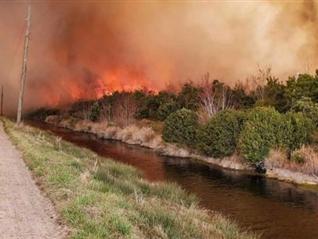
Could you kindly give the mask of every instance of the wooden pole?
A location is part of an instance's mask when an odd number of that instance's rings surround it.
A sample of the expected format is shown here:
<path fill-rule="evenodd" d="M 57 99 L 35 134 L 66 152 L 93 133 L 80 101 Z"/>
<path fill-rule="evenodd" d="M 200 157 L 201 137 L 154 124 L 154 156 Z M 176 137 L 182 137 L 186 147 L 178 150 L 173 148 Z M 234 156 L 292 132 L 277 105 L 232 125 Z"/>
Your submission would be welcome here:
<path fill-rule="evenodd" d="M 0 115 L 3 116 L 3 106 L 4 94 L 3 90 L 4 92 L 4 88 L 2 84 L 1 89 L 1 110 Z"/>
<path fill-rule="evenodd" d="M 4 88 L 2 85 L 1 90 L 1 112 L 0 113 L 2 117 L 3 115 L 3 107 L 4 93 Z"/>
<path fill-rule="evenodd" d="M 22 115 L 23 101 L 25 86 L 26 77 L 27 73 L 27 68 L 28 52 L 30 36 L 31 16 L 31 7 L 30 5 L 28 6 L 27 19 L 26 17 L 27 25 L 25 34 L 24 47 L 23 59 L 22 68 L 20 82 L 20 89 L 18 103 L 17 118 L 17 122 L 15 122 L 19 125 L 21 123 Z"/>

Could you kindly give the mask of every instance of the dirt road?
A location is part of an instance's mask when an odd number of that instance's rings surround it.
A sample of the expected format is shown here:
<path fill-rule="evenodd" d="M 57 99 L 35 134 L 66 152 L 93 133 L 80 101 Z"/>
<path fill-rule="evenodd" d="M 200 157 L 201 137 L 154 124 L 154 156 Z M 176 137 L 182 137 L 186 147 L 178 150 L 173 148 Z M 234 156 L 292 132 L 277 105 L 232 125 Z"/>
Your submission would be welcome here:
<path fill-rule="evenodd" d="M 42 195 L 32 178 L 22 159 L 20 154 L 11 143 L 3 130 L 2 124 L 0 124 L 0 239 L 47 239 L 64 238 L 64 231 L 56 222 L 56 215 L 53 207 L 50 201 Z"/>

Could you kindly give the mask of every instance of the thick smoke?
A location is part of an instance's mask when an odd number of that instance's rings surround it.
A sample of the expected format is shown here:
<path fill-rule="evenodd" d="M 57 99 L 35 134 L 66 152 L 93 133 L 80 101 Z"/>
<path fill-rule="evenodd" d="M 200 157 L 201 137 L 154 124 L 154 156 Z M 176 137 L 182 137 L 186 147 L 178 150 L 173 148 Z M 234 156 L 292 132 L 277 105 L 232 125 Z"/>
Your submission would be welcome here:
<path fill-rule="evenodd" d="M 256 72 L 258 67 L 271 67 L 273 72 L 283 80 L 289 75 L 302 71 L 313 71 L 317 65 L 318 39 L 317 16 L 318 10 L 315 2 L 307 0 L 287 3 L 269 2 L 220 2 L 124 1 L 43 1 L 32 1 L 32 32 L 30 48 L 28 75 L 25 102 L 27 109 L 43 106 L 64 104 L 82 98 L 94 98 L 115 90 L 131 90 L 143 87 L 154 90 L 167 89 L 175 89 L 187 80 L 200 81 L 204 72 L 210 72 L 211 76 L 227 82 L 231 84 Z M 0 1 L 0 82 L 5 88 L 5 111 L 11 113 L 16 110 L 20 70 L 22 59 L 23 35 L 25 25 L 26 3 L 19 1 Z"/>

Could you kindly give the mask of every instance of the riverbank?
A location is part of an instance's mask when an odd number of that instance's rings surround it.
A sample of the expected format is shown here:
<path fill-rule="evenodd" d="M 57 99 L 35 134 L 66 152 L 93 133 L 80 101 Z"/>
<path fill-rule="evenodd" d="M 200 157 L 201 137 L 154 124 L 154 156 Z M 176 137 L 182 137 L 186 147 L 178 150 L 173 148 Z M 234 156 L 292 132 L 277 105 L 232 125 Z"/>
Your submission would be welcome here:
<path fill-rule="evenodd" d="M 177 145 L 167 143 L 162 140 L 160 132 L 149 125 L 145 126 L 139 123 L 130 125 L 126 127 L 121 127 L 109 124 L 106 122 L 94 122 L 85 120 L 81 120 L 70 117 L 66 118 L 62 118 L 54 115 L 52 116 L 48 116 L 45 121 L 48 123 L 80 132 L 89 133 L 93 134 L 103 139 L 109 139 L 118 140 L 125 143 L 143 146 L 154 150 L 163 155 L 175 157 L 191 158 L 199 160 L 206 163 L 216 165 L 224 168 L 236 170 L 243 170 L 254 174 L 254 168 L 236 154 L 231 156 L 218 159 L 197 154 L 196 152 L 190 149 L 183 148 Z M 267 162 L 272 162 L 271 158 L 267 158 L 265 161 L 266 173 L 265 176 L 298 184 L 303 184 L 318 185 L 318 177 L 312 174 L 306 174 L 301 172 L 297 172 L 297 168 L 286 167 L 287 164 L 281 165 L 273 165 Z"/>
<path fill-rule="evenodd" d="M 236 155 L 219 159 L 203 156 L 198 154 L 193 150 L 182 147 L 178 145 L 167 143 L 162 140 L 160 132 L 152 127 L 151 123 L 144 127 L 145 123 L 133 124 L 126 127 L 121 127 L 109 124 L 106 122 L 95 122 L 84 120 L 80 120 L 72 118 L 62 119 L 57 116 L 48 116 L 44 122 L 79 132 L 88 133 L 93 134 L 102 139 L 108 139 L 117 140 L 128 144 L 137 145 L 151 149 L 161 154 L 166 156 L 186 158 L 191 158 L 222 167 L 235 170 L 240 170 L 253 171 L 253 169 L 240 158 Z"/>
<path fill-rule="evenodd" d="M 5 121 L 6 131 L 12 140 L 22 152 L 26 163 L 32 172 L 36 181 L 53 202 L 64 223 L 71 229 L 71 238 L 257 238 L 256 236 L 240 231 L 237 226 L 218 214 L 201 209 L 197 205 L 196 199 L 192 196 L 187 194 L 175 184 L 150 183 L 144 180 L 135 168 L 100 157 L 88 150 L 77 147 L 41 130 L 26 126 L 18 128 L 11 122 Z"/>

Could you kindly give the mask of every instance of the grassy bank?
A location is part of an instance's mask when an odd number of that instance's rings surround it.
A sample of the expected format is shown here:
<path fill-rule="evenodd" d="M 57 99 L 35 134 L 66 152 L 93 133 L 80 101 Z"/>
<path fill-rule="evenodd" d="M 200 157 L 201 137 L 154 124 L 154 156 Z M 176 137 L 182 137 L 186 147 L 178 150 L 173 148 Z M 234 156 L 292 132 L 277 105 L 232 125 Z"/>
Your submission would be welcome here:
<path fill-rule="evenodd" d="M 70 228 L 70 238 L 254 238 L 256 237 L 240 231 L 237 226 L 221 216 L 217 214 L 200 209 L 195 198 L 187 194 L 177 186 L 172 184 L 150 183 L 144 180 L 140 174 L 135 168 L 100 157 L 88 150 L 77 147 L 41 130 L 26 126 L 16 128 L 12 122 L 4 120 L 5 129 L 11 139 L 21 151 L 27 165 L 33 173 L 35 179 L 43 190 L 54 203 L 62 221 Z"/>

